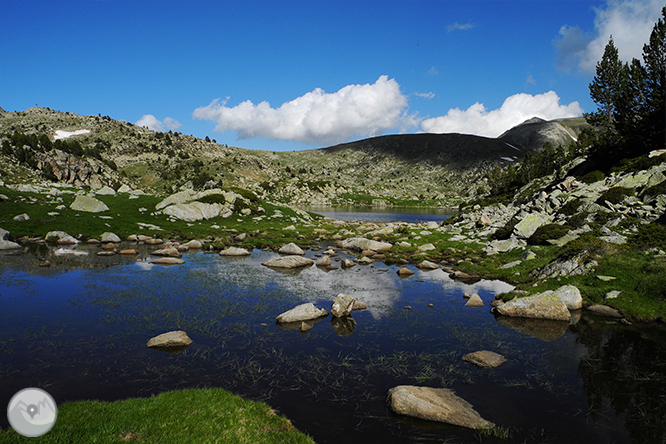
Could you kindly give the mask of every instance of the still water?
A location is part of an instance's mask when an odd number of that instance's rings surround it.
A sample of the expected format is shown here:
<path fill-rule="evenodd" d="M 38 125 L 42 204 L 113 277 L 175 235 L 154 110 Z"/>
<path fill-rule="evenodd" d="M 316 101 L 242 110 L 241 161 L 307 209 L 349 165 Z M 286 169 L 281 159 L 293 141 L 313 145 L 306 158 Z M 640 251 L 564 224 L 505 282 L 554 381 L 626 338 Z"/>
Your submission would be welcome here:
<path fill-rule="evenodd" d="M 666 438 L 666 330 L 657 326 L 629 326 L 584 315 L 576 325 L 548 322 L 525 323 L 495 318 L 487 306 L 496 294 L 512 287 L 496 280 L 469 284 L 453 281 L 442 270 L 420 271 L 406 279 L 398 277 L 396 267 L 380 264 L 327 271 L 313 267 L 294 272 L 280 272 L 260 265 L 278 254 L 256 250 L 245 259 L 229 259 L 210 253 L 186 253 L 184 266 L 158 267 L 143 259 L 95 256 L 95 247 L 83 247 L 91 255 L 72 258 L 51 256 L 52 268 L 39 268 L 33 252 L 0 259 L 0 403 L 5 406 L 16 391 L 29 386 L 46 389 L 58 403 L 92 398 L 110 400 L 147 396 L 169 390 L 200 387 L 221 387 L 252 399 L 265 401 L 320 443 L 462 443 L 491 442 L 564 443 L 662 443 Z M 403 384 L 451 388 L 487 419 L 510 430 L 508 442 L 480 436 L 475 431 L 391 414 L 384 400 L 388 389 Z M 338 323 L 327 316 L 305 334 L 275 325 L 275 316 L 305 301 L 328 309 L 337 293 L 348 293 L 367 304 L 369 309 L 352 313 L 357 325 Z M 148 339 L 163 332 L 184 329 L 195 342 L 182 353 L 172 355 L 145 347 Z M 461 360 L 464 353 L 487 349 L 503 354 L 509 361 L 495 369 L 481 369 Z M 487 305 L 481 308 L 464 308 L 463 293 L 478 293 Z M 317 251 L 307 251 L 307 257 L 315 258 Z M 52 254 L 41 247 L 40 256 Z M 3 414 L 1 426 L 9 427 Z"/>
<path fill-rule="evenodd" d="M 430 221 L 441 222 L 457 213 L 457 211 L 450 209 L 441 209 L 410 207 L 396 207 L 380 208 L 360 207 L 309 206 L 298 208 L 316 213 L 336 220 L 374 222 L 381 222 L 385 223 L 394 222 L 406 222 L 413 223 Z"/>

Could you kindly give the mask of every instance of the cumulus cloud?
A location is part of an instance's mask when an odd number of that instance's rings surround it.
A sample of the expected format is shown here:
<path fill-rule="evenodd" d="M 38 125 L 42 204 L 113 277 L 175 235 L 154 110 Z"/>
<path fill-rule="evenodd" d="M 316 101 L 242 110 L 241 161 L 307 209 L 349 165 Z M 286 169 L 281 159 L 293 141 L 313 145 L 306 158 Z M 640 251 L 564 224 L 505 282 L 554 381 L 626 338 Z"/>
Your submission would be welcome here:
<path fill-rule="evenodd" d="M 170 130 L 176 130 L 182 126 L 178 121 L 169 117 L 165 118 L 164 121 L 161 121 L 151 114 L 147 114 L 142 116 L 135 124 L 136 126 L 145 127 L 151 130 L 155 131 L 164 132 L 166 127 Z"/>
<path fill-rule="evenodd" d="M 406 114 L 407 104 L 407 97 L 401 93 L 399 84 L 386 76 L 382 76 L 373 84 L 358 84 L 346 86 L 334 93 L 328 93 L 318 88 L 282 105 L 275 109 L 266 101 L 256 104 L 248 100 L 233 107 L 226 106 L 228 98 L 222 102 L 219 98 L 206 106 L 198 108 L 193 112 L 194 118 L 216 122 L 215 132 L 235 131 L 240 139 L 261 138 L 298 141 L 313 144 L 329 144 L 345 142 L 353 137 L 369 137 L 379 135 L 384 131 L 399 126 L 413 118 Z"/>
<path fill-rule="evenodd" d="M 533 117 L 537 117 L 547 120 L 579 116 L 584 112 L 577 101 L 566 105 L 559 105 L 560 98 L 553 90 L 543 94 L 535 95 L 521 93 L 513 95 L 507 98 L 499 109 L 489 110 L 481 103 L 476 103 L 465 110 L 457 108 L 449 110 L 447 115 L 424 120 L 421 124 L 423 131 L 433 133 L 457 133 L 472 134 L 489 137 L 497 137 L 507 130 Z"/>
<path fill-rule="evenodd" d="M 605 47 L 611 35 L 617 48 L 621 59 L 628 62 L 633 58 L 641 59 L 643 44 L 648 41 L 650 33 L 660 16 L 663 5 L 663 0 L 607 0 L 604 8 L 595 8 L 594 32 L 586 33 L 578 26 L 564 26 L 559 30 L 560 37 L 555 40 L 554 44 L 557 50 L 557 67 L 567 71 L 574 67 L 578 67 L 583 72 L 595 72 L 596 63 L 601 59 Z"/>
<path fill-rule="evenodd" d="M 475 24 L 469 23 L 461 24 L 457 22 L 456 22 L 448 26 L 447 27 L 447 32 L 460 31 L 465 31 L 474 28 Z"/>

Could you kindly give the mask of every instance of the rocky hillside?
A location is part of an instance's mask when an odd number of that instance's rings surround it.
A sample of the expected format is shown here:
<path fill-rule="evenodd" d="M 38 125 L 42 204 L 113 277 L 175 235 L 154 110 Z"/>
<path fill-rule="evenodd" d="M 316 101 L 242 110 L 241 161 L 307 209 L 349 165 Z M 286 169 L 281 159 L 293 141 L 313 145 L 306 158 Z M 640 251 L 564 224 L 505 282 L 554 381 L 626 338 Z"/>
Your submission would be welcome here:
<path fill-rule="evenodd" d="M 484 193 L 487 189 L 482 179 L 484 173 L 492 166 L 512 163 L 519 160 L 528 152 L 540 149 L 544 143 L 567 144 L 576 137 L 582 126 L 579 119 L 548 122 L 533 119 L 494 139 L 458 134 L 424 134 L 384 136 L 322 149 L 291 152 L 273 152 L 243 149 L 176 133 L 156 132 L 104 116 L 83 116 L 36 107 L 22 112 L 0 112 L 0 142 L 2 146 L 0 173 L 6 183 L 58 182 L 95 189 L 107 186 L 117 190 L 122 184 L 150 192 L 164 194 L 182 189 L 229 188 L 234 187 L 249 190 L 265 199 L 298 204 L 366 204 L 370 205 L 423 204 L 438 206 L 457 206 L 461 199 Z"/>

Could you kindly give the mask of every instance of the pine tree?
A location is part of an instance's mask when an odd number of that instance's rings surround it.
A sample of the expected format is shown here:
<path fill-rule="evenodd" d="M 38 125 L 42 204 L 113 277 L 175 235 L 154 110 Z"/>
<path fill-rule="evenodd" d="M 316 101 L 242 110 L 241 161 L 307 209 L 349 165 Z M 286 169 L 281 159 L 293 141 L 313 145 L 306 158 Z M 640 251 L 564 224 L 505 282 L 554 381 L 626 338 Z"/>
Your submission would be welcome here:
<path fill-rule="evenodd" d="M 628 70 L 627 65 L 620 61 L 617 48 L 615 46 L 611 35 L 608 43 L 605 48 L 603 56 L 596 66 L 596 74 L 590 86 L 590 94 L 592 99 L 599 107 L 599 111 L 590 115 L 590 123 L 596 126 L 602 127 L 607 130 L 613 130 L 616 117 L 617 106 L 620 102 L 623 91 L 628 79 Z"/>
<path fill-rule="evenodd" d="M 643 130 L 648 138 L 648 142 L 654 148 L 666 148 L 666 102 L 665 98 L 666 92 L 666 6 L 662 10 L 662 16 L 655 25 L 651 34 L 649 41 L 643 48 L 643 57 L 645 64 L 645 75 L 643 87 L 643 93 L 645 98 Z"/>

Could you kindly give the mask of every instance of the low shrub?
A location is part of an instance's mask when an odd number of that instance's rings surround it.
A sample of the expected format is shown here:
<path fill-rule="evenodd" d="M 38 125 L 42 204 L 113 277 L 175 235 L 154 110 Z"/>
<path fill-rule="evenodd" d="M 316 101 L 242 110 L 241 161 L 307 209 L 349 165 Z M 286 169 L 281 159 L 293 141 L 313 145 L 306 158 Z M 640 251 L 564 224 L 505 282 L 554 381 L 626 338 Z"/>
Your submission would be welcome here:
<path fill-rule="evenodd" d="M 659 195 L 663 195 L 666 194 L 666 180 L 656 185 L 646 188 L 643 192 L 643 196 L 648 197 L 655 197 Z"/>
<path fill-rule="evenodd" d="M 639 226 L 638 232 L 630 237 L 629 242 L 633 247 L 640 249 L 657 248 L 666 250 L 666 226 L 656 223 L 651 223 L 649 224 Z"/>
<path fill-rule="evenodd" d="M 634 190 L 630 188 L 622 187 L 613 187 L 606 191 L 597 199 L 596 203 L 603 205 L 607 201 L 613 204 L 618 204 L 622 202 L 625 198 L 634 194 Z"/>
<path fill-rule="evenodd" d="M 604 173 L 598 170 L 596 170 L 588 173 L 579 178 L 578 180 L 586 184 L 591 184 L 605 179 L 605 177 Z"/>
<path fill-rule="evenodd" d="M 551 245 L 548 241 L 550 239 L 558 239 L 567 234 L 568 228 L 564 226 L 557 224 L 547 224 L 543 225 L 537 229 L 531 237 L 527 240 L 528 244 L 533 245 Z"/>
<path fill-rule="evenodd" d="M 561 259 L 567 260 L 582 255 L 590 257 L 593 256 L 601 256 L 609 252 L 609 245 L 594 235 L 592 232 L 582 234 L 579 238 L 573 240 L 567 244 L 559 257 Z"/>
<path fill-rule="evenodd" d="M 590 213 L 586 211 L 582 211 L 572 216 L 565 224 L 567 226 L 571 228 L 575 229 L 579 228 L 583 226 L 587 223 L 587 218 Z"/>
<path fill-rule="evenodd" d="M 500 228 L 495 231 L 491 237 L 491 239 L 498 240 L 504 240 L 509 239 L 514 228 L 518 224 L 519 220 L 517 219 L 511 219 L 505 226 Z"/>
<path fill-rule="evenodd" d="M 577 213 L 578 208 L 582 205 L 582 201 L 580 199 L 576 198 L 568 202 L 560 208 L 558 212 L 559 214 L 563 214 L 568 216 L 572 216 Z"/>

